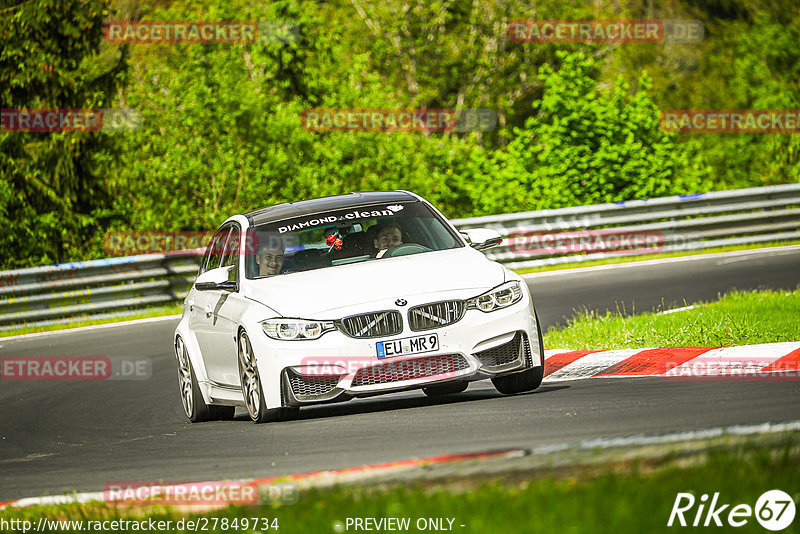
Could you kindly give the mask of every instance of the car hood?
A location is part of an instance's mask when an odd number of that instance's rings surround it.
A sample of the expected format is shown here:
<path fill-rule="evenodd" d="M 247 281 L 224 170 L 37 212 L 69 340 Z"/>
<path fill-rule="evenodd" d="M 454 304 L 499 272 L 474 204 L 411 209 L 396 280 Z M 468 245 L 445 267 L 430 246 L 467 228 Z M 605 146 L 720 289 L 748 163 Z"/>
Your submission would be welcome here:
<path fill-rule="evenodd" d="M 333 317 L 335 311 L 373 302 L 380 303 L 383 310 L 399 298 L 404 298 L 412 301 L 416 295 L 463 290 L 474 290 L 473 295 L 500 284 L 505 280 L 505 274 L 502 266 L 488 259 L 480 252 L 465 247 L 451 250 L 431 252 L 344 265 L 317 270 L 248 281 L 243 296 L 262 303 L 285 317 L 320 319 Z"/>

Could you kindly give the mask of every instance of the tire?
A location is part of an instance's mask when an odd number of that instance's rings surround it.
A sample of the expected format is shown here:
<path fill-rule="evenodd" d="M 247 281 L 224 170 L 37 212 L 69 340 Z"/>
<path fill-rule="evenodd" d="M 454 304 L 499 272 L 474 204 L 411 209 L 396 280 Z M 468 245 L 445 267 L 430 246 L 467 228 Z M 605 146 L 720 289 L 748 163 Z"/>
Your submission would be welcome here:
<path fill-rule="evenodd" d="M 436 397 L 444 395 L 455 394 L 460 393 L 466 390 L 469 384 L 469 383 L 465 381 L 463 382 L 458 382 L 426 387 L 422 388 L 424 394 L 430 397 Z"/>
<path fill-rule="evenodd" d="M 544 362 L 542 333 L 538 317 L 535 313 L 536 318 L 539 344 L 539 356 L 541 365 L 524 371 L 497 377 L 491 379 L 494 386 L 500 393 L 508 395 L 536 390 L 541 384 L 544 374 Z"/>
<path fill-rule="evenodd" d="M 196 376 L 184 342 L 181 337 L 177 337 L 175 346 L 178 370 L 178 377 L 180 394 L 185 415 L 193 423 L 208 421 L 214 419 L 232 418 L 235 408 L 224 406 L 210 406 L 206 404 L 202 396 Z"/>
<path fill-rule="evenodd" d="M 283 408 L 268 409 L 264 396 L 255 356 L 247 334 L 243 330 L 240 335 L 238 346 L 238 362 L 243 398 L 252 422 L 259 423 L 279 421 L 288 419 L 297 413 L 298 409 Z"/>

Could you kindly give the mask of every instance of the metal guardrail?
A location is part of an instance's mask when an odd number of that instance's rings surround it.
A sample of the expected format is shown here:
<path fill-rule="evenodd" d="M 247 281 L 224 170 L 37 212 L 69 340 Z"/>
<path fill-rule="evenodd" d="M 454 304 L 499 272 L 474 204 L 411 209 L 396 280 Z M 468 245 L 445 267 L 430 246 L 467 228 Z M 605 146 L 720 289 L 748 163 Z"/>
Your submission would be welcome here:
<path fill-rule="evenodd" d="M 116 310 L 162 304 L 169 304 L 183 299 L 191 285 L 198 268 L 200 255 L 194 254 L 159 254 L 123 257 L 86 261 L 0 272 L 0 329 L 7 329 L 10 324 L 21 323 L 37 325 L 59 322 L 59 318 L 74 319 L 78 317 L 94 316 Z"/>
<path fill-rule="evenodd" d="M 688 251 L 720 246 L 792 240 L 800 240 L 800 183 L 747 189 L 499 215 L 453 220 L 459 230 L 482 227 L 496 229 L 504 238 L 503 244 L 486 252 L 487 256 L 515 269 L 647 253 Z M 121 257 L 0 272 L 0 329 L 7 329 L 19 323 L 38 325 L 54 322 L 67 322 L 80 317 L 123 314 L 115 310 L 178 302 L 184 298 L 196 274 L 200 255 L 182 253 Z M 635 235 L 650 239 L 646 248 L 609 247 Z M 603 246 L 595 246 L 598 235 Z"/>
<path fill-rule="evenodd" d="M 678 252 L 733 245 L 800 240 L 800 184 L 782 185 L 586 206 L 526 212 L 453 220 L 454 225 L 461 230 L 480 227 L 496 229 L 505 239 L 501 245 L 487 251 L 487 256 L 513 269 L 517 269 L 659 252 Z M 609 236 L 637 235 L 653 237 L 654 245 L 644 249 L 609 248 L 608 240 L 598 249 L 587 245 L 568 252 L 571 243 L 584 237 L 590 241 L 598 235 L 602 238 Z M 561 237 L 562 246 L 543 247 L 541 242 L 556 244 Z"/>

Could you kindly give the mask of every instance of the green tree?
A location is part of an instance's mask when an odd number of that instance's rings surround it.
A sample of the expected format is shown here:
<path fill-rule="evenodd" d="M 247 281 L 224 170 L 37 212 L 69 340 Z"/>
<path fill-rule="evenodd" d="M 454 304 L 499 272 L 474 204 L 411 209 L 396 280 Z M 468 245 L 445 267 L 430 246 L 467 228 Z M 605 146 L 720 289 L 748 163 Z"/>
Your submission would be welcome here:
<path fill-rule="evenodd" d="M 510 21 L 535 18 L 568 19 L 614 18 L 613 10 L 550 0 L 541 1 L 475 0 L 427 0 L 423 1 L 371 0 L 345 0 L 332 5 L 345 29 L 352 49 L 368 50 L 369 69 L 379 74 L 384 86 L 411 107 L 465 109 L 489 109 L 497 114 L 498 124 L 494 131 L 476 134 L 477 141 L 488 148 L 500 147 L 509 140 L 514 126 L 521 126 L 530 114 L 529 101 L 541 97 L 542 85 L 536 74 L 540 65 L 556 61 L 556 52 L 563 49 L 572 50 L 586 47 L 581 44 L 552 43 L 548 44 L 515 42 L 508 36 Z"/>
<path fill-rule="evenodd" d="M 729 2 L 698 3 L 691 6 L 675 0 L 668 0 L 656 7 L 641 1 L 637 15 L 646 18 L 698 19 L 704 24 L 705 33 L 703 41 L 690 44 L 662 44 L 619 47 L 616 51 L 604 78 L 611 78 L 621 71 L 630 77 L 646 68 L 653 78 L 652 96 L 662 109 L 797 109 L 800 105 L 800 51 L 796 44 L 800 38 L 800 27 L 795 23 L 800 14 L 800 4 L 791 0 L 736 0 Z M 688 133 L 679 135 L 679 141 L 693 151 L 702 152 L 712 171 L 712 189 L 726 189 L 796 182 L 800 177 L 800 143 L 796 134 L 765 133 Z"/>
<path fill-rule="evenodd" d="M 610 88 L 598 85 L 596 60 L 581 53 L 560 52 L 561 67 L 556 71 L 545 64 L 538 73 L 545 85 L 543 99 L 532 104 L 536 114 L 527 120 L 524 127 L 515 131 L 515 137 L 505 149 L 476 160 L 494 183 L 477 193 L 484 201 L 478 211 L 486 214 L 620 201 L 697 192 L 706 186 L 707 169 L 699 157 L 693 156 L 678 143 L 676 135 L 663 132 L 659 125 L 660 113 L 648 93 L 650 82 L 646 74 L 641 75 L 634 92 L 623 78 L 618 78 Z"/>
<path fill-rule="evenodd" d="M 308 108 L 409 108 L 408 101 L 398 101 L 369 66 L 364 54 L 354 54 L 342 46 L 341 26 L 331 24 L 326 13 L 307 1 L 264 8 L 243 0 L 232 2 L 222 0 L 208 3 L 204 16 L 211 20 L 289 21 L 297 27 L 288 38 L 248 44 L 222 45 L 141 45 L 132 50 L 132 81 L 124 95 L 126 104 L 142 112 L 142 126 L 125 137 L 123 154 L 118 170 L 110 175 L 118 209 L 126 215 L 118 227 L 147 230 L 211 230 L 233 212 L 247 211 L 274 203 L 356 191 L 386 189 L 411 189 L 449 206 L 452 213 L 463 216 L 471 206 L 466 192 L 453 177 L 465 172 L 462 155 L 470 150 L 470 144 L 456 137 L 415 133 L 315 133 L 302 128 L 301 113 Z M 144 15 L 155 20 L 191 20 L 194 2 L 173 2 L 168 8 L 156 9 Z"/>
<path fill-rule="evenodd" d="M 5 268 L 58 262 L 81 255 L 80 249 L 112 215 L 108 210 L 109 198 L 95 160 L 98 154 L 113 151 L 113 138 L 102 133 L 28 133 L 16 131 L 1 131 L 0 136 L 0 221 L 7 230 L 0 235 L 0 246 L 5 252 L 2 263 Z M 100 0 L 33 0 L 22 2 L 2 0 L 0 6 L 0 109 L 104 108 L 109 104 L 116 88 L 122 80 L 125 67 L 125 56 L 103 54 L 101 48 L 102 27 L 107 11 L 107 3 Z"/>

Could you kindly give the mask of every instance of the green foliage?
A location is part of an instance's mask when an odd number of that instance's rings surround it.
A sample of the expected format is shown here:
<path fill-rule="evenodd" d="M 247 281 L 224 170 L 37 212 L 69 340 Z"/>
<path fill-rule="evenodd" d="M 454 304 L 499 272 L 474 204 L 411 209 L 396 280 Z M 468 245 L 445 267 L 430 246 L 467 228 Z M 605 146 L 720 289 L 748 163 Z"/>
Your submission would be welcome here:
<path fill-rule="evenodd" d="M 239 0 L 150 0 L 138 3 L 131 0 L 0 0 L 0 105 L 4 108 L 134 108 L 142 116 L 138 130 L 115 133 L 0 133 L 0 223 L 18 228 L 0 237 L 4 268 L 103 256 L 102 237 L 107 230 L 209 230 L 231 214 L 280 202 L 364 190 L 410 189 L 432 200 L 451 218 L 797 181 L 800 171 L 800 141 L 790 134 L 667 134 L 659 129 L 660 108 L 798 108 L 799 30 L 793 23 L 800 9 L 787 0 L 775 6 L 756 0 L 688 7 L 677 0 L 668 0 L 657 8 L 641 1 L 584 7 L 556 1 L 446 0 L 407 3 L 377 0 L 283 0 L 269 4 Z M 707 29 L 702 43 L 601 45 L 511 42 L 507 22 L 519 19 L 614 19 L 637 18 L 700 18 Z M 308 108 L 415 108 L 494 109 L 498 127 L 492 132 L 448 133 L 317 133 L 303 130 L 299 115 Z M 102 41 L 102 22 L 106 20 L 221 20 L 286 21 L 297 28 L 284 38 L 248 44 L 148 44 L 112 45 Z"/>
<path fill-rule="evenodd" d="M 143 127 L 126 136 L 122 165 L 113 180 L 119 209 L 126 213 L 126 226 L 145 229 L 212 229 L 233 212 L 247 211 L 273 203 L 357 191 L 401 188 L 424 191 L 435 201 L 457 207 L 470 204 L 446 180 L 469 147 L 459 139 L 416 134 L 348 133 L 315 133 L 302 129 L 300 113 L 307 108 L 401 107 L 383 92 L 378 76 L 367 73 L 361 56 L 353 56 L 347 65 L 337 59 L 345 52 L 325 27 L 323 14 L 304 4 L 273 13 L 263 13 L 262 9 L 242 1 L 235 3 L 221 2 L 209 7 L 210 18 L 288 19 L 298 23 L 298 40 L 234 46 L 198 45 L 155 45 L 134 56 L 134 80 L 127 93 L 128 104 L 142 111 Z M 153 12 L 153 17 L 174 20 L 190 18 L 194 3 L 174 2 L 168 10 Z M 346 72 L 365 73 L 359 77 Z"/>
<path fill-rule="evenodd" d="M 97 154 L 114 150 L 110 139 L 97 134 L 87 133 L 29 133 L 6 131 L 0 133 L 0 225 L 14 230 L 0 233 L 0 248 L 5 251 L 3 265 L 8 267 L 57 262 L 80 256 L 86 239 L 107 223 L 109 198 L 103 178 L 98 175 L 94 160 Z M 3 44 L 0 54 L 0 109 L 102 108 L 108 104 L 124 70 L 124 57 L 99 55 L 103 19 L 108 15 L 104 1 L 39 0 L 24 2 L 0 2 L 0 39 Z"/>
<path fill-rule="evenodd" d="M 532 104 L 537 114 L 527 119 L 524 128 L 515 130 L 515 137 L 504 150 L 489 155 L 484 166 L 493 181 L 482 193 L 483 204 L 478 210 L 485 214 L 619 201 L 697 192 L 703 188 L 706 173 L 702 161 L 677 143 L 676 135 L 664 132 L 659 126 L 660 112 L 648 93 L 652 83 L 646 74 L 642 74 L 635 92 L 621 76 L 609 87 L 601 87 L 596 78 L 596 59 L 581 53 L 559 52 L 561 66 L 557 72 L 545 63 L 538 74 L 545 86 L 543 99 Z"/>
<path fill-rule="evenodd" d="M 692 45 L 661 44 L 652 46 L 619 47 L 616 59 L 609 68 L 632 76 L 646 68 L 653 75 L 654 95 L 662 109 L 800 109 L 800 51 L 796 44 L 800 38 L 800 28 L 795 22 L 800 14 L 800 3 L 788 0 L 769 2 L 758 0 L 740 0 L 735 2 L 699 4 L 685 18 L 701 19 L 705 27 L 705 40 Z M 714 189 L 727 189 L 797 182 L 800 178 L 800 143 L 796 134 L 765 134 L 703 133 L 680 135 L 680 142 L 689 146 L 691 150 L 702 153 L 712 170 Z M 679 7 L 668 3 L 650 17 L 681 18 L 673 11 Z"/>
<path fill-rule="evenodd" d="M 510 41 L 508 34 L 509 21 L 531 18 L 534 13 L 548 13 L 548 19 L 577 19 L 592 18 L 597 14 L 592 7 L 566 4 L 557 0 L 507 2 L 503 0 L 439 0 L 406 3 L 381 0 L 362 0 L 333 4 L 331 15 L 344 24 L 349 49 L 370 51 L 366 55 L 367 67 L 380 75 L 384 90 L 389 91 L 409 107 L 492 109 L 498 114 L 498 128 L 492 132 L 476 134 L 476 139 L 482 147 L 495 148 L 508 142 L 513 135 L 512 128 L 523 124 L 530 111 L 530 101 L 541 97 L 542 87 L 536 75 L 539 66 L 556 60 L 556 52 L 561 49 L 575 49 L 585 45 L 563 44 L 542 45 Z"/>

